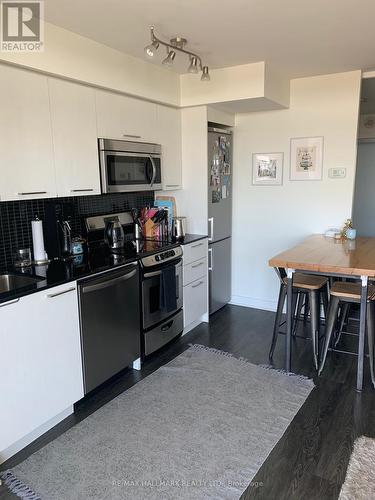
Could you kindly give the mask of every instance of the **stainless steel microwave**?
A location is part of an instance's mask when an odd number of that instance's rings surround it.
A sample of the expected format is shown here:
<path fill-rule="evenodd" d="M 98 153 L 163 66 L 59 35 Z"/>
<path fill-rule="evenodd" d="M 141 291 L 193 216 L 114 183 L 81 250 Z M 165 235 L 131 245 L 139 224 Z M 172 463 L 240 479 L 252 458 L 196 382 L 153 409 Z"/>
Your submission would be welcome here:
<path fill-rule="evenodd" d="M 102 193 L 111 193 L 135 191 L 158 190 L 162 190 L 161 151 L 161 145 L 157 144 L 127 141 L 98 138 Z"/>

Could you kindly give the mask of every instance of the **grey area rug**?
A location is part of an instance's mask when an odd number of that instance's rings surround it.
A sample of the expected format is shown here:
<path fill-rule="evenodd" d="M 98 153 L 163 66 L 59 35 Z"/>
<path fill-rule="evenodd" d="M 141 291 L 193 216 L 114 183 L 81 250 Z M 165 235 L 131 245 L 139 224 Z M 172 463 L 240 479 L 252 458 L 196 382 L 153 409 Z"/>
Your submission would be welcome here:
<path fill-rule="evenodd" d="M 257 366 L 224 352 L 195 345 L 173 360 L 113 400 L 34 454 L 3 476 L 8 486 L 24 498 L 48 500 L 189 499 L 238 499 L 282 435 L 314 386 L 312 381 L 296 376 L 290 376 Z"/>
<path fill-rule="evenodd" d="M 375 439 L 363 436 L 355 441 L 352 454 L 349 463 L 345 480 L 340 493 L 339 500 L 373 500 L 375 497 Z"/>

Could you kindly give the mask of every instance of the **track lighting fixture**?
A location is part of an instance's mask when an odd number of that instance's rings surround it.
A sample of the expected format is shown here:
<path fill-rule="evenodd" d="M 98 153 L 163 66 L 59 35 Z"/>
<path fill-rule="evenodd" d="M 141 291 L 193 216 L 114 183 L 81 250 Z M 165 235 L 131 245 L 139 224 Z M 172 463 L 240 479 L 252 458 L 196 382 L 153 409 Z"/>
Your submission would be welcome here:
<path fill-rule="evenodd" d="M 162 64 L 169 67 L 173 65 L 176 54 L 177 51 L 185 54 L 189 57 L 190 63 L 187 70 L 188 73 L 195 73 L 202 72 L 201 81 L 210 81 L 209 69 L 208 66 L 203 66 L 200 56 L 185 49 L 187 41 L 185 38 L 179 37 L 172 38 L 169 43 L 163 41 L 156 37 L 153 26 L 150 28 L 151 40 L 151 44 L 145 47 L 144 51 L 147 56 L 152 58 L 161 44 L 167 48 L 167 56 L 163 59 Z"/>

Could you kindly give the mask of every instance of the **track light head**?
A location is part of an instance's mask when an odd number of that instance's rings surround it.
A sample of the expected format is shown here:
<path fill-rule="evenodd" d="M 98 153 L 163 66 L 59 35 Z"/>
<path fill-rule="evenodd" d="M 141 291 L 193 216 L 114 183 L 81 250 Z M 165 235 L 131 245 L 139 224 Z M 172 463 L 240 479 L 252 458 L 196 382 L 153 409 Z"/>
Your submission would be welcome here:
<path fill-rule="evenodd" d="M 173 64 L 176 54 L 177 53 L 173 50 L 169 50 L 168 53 L 167 57 L 162 61 L 162 64 L 166 66 L 171 67 Z"/>
<path fill-rule="evenodd" d="M 157 41 L 153 41 L 153 42 L 144 48 L 144 51 L 147 56 L 151 58 L 155 55 L 155 53 L 159 46 L 159 44 Z"/>
<path fill-rule="evenodd" d="M 198 65 L 198 59 L 196 56 L 192 56 L 190 59 L 190 64 L 187 71 L 189 72 L 187 73 L 198 73 L 199 70 Z"/>
<path fill-rule="evenodd" d="M 209 69 L 208 66 L 203 66 L 202 70 L 201 81 L 210 81 Z"/>

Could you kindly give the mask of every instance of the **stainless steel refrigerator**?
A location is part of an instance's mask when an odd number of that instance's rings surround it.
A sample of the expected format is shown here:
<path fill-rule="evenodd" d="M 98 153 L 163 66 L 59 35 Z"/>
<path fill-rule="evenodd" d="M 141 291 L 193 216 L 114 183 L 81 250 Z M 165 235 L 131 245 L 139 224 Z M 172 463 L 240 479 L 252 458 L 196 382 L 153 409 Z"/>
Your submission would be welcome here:
<path fill-rule="evenodd" d="M 230 131 L 209 127 L 208 132 L 208 224 L 209 246 L 209 310 L 210 314 L 218 310 L 231 300 L 231 244 L 232 222 L 232 135 Z"/>

